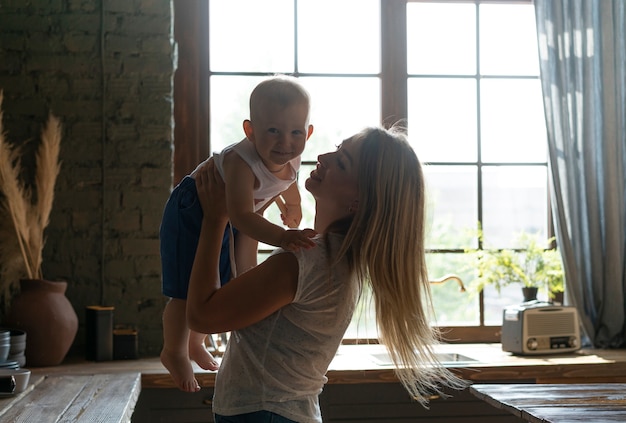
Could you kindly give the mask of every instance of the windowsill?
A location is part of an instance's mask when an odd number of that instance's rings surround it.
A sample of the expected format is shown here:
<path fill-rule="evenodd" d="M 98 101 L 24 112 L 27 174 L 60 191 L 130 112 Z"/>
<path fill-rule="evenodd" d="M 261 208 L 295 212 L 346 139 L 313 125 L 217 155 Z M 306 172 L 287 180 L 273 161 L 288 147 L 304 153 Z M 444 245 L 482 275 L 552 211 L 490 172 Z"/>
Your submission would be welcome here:
<path fill-rule="evenodd" d="M 571 353 L 535 356 L 515 356 L 501 350 L 501 345 L 497 343 L 483 344 L 450 344 L 442 346 L 470 357 L 479 358 L 481 362 L 453 369 L 461 377 L 474 383 L 505 381 L 517 381 L 543 383 L 626 382 L 626 350 L 608 350 L 584 349 Z M 101 362 L 90 362 L 81 357 L 68 357 L 61 366 L 41 368 L 32 368 L 33 375 L 113 373 L 118 372 L 139 371 L 142 375 L 142 389 L 155 388 L 175 388 L 169 375 L 160 362 L 158 357 L 135 360 L 120 360 Z M 373 383 L 390 382 L 396 380 L 391 367 L 378 366 L 365 357 L 371 353 L 385 348 L 380 345 L 345 345 L 340 347 L 337 358 L 332 362 L 327 375 L 330 384 Z M 195 366 L 196 376 L 202 387 L 213 387 L 216 372 L 208 372 Z"/>

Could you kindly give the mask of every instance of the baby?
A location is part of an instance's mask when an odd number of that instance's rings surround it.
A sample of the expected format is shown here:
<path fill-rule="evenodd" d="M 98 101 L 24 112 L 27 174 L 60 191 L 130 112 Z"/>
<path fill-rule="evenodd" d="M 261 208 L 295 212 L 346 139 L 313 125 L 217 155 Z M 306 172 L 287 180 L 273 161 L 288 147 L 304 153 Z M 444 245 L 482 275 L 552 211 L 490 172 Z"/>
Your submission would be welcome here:
<path fill-rule="evenodd" d="M 214 160 L 226 186 L 226 201 L 230 222 L 224 234 L 220 259 L 220 278 L 222 285 L 236 274 L 242 273 L 256 265 L 258 241 L 293 251 L 314 246 L 311 239 L 316 233 L 312 230 L 285 229 L 266 220 L 261 214 L 274 199 L 280 207 L 283 224 L 291 228 L 297 228 L 303 218 L 296 178 L 305 144 L 313 131 L 313 126 L 309 124 L 310 100 L 309 94 L 294 77 L 277 76 L 261 81 L 250 95 L 250 118 L 243 121 L 243 127 L 246 138 L 227 147 L 202 163 L 174 189 L 165 207 L 160 232 L 163 287 L 163 294 L 170 297 L 163 314 L 163 329 L 164 343 L 160 360 L 170 373 L 180 390 L 194 392 L 200 389 L 194 374 L 190 359 L 206 370 L 217 370 L 218 364 L 203 344 L 207 335 L 188 330 L 186 323 L 186 305 L 187 291 L 202 221 L 202 210 L 197 197 L 195 174 L 210 160 Z"/>

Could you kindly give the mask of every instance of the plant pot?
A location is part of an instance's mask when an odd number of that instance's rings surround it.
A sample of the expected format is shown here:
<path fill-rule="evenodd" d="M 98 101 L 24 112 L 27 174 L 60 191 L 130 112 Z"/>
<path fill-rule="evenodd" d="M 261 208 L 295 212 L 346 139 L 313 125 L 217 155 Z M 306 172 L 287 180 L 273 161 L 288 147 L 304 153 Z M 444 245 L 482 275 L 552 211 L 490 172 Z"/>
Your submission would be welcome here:
<path fill-rule="evenodd" d="M 537 299 L 538 288 L 536 287 L 523 287 L 522 289 L 522 293 L 524 298 L 524 302 L 532 301 Z"/>
<path fill-rule="evenodd" d="M 550 296 L 550 302 L 554 304 L 555 305 L 563 305 L 564 303 L 564 292 L 562 291 L 555 292 L 553 291 Z"/>
<path fill-rule="evenodd" d="M 36 279 L 22 279 L 20 283 L 20 293 L 12 300 L 10 310 L 6 318 L 5 326 L 25 331 L 28 335 L 25 352 L 26 364 L 30 367 L 56 366 L 62 362 L 69 350 L 75 338 L 78 328 L 78 318 L 74 309 L 65 295 L 68 282 L 60 281 L 51 281 Z"/>

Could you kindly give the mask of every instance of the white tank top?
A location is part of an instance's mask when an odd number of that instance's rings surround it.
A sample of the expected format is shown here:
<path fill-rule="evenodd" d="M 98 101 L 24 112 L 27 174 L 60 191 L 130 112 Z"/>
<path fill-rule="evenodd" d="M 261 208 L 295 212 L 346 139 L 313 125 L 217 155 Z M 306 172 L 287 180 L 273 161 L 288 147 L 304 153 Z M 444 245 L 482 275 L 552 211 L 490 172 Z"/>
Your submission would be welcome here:
<path fill-rule="evenodd" d="M 224 158 L 229 151 L 237 153 L 249 166 L 260 184 L 254 190 L 255 208 L 255 212 L 262 208 L 267 202 L 280 193 L 286 190 L 290 185 L 296 181 L 296 177 L 301 163 L 301 157 L 299 156 L 288 162 L 291 171 L 290 178 L 286 180 L 277 177 L 267 169 L 258 154 L 253 143 L 246 138 L 241 141 L 225 148 L 219 153 L 214 153 L 215 163 L 223 179 L 224 177 L 224 170 L 223 168 Z"/>

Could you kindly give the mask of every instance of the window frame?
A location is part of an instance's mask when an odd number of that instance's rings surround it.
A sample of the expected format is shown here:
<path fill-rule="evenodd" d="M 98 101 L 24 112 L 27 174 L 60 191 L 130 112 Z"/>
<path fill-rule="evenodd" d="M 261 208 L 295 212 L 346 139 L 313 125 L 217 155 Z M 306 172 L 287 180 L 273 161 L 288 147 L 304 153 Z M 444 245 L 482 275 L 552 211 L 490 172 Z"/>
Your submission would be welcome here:
<path fill-rule="evenodd" d="M 211 74 L 208 51 L 209 47 L 209 3 L 205 0 L 174 0 L 174 39 L 177 45 L 177 67 L 174 78 L 174 146 L 173 161 L 175 185 L 210 153 L 210 93 L 209 78 Z M 408 120 L 408 84 L 409 74 L 407 68 L 407 27 L 406 4 L 413 2 L 434 2 L 467 3 L 533 4 L 531 0 L 380 0 L 381 24 L 381 69 L 378 75 L 381 82 L 381 124 L 389 124 L 399 120 Z M 478 326 L 451 326 L 439 327 L 445 342 L 500 342 L 501 326 L 484 326 L 484 296 L 480 292 L 479 299 L 480 322 Z M 550 205 L 548 200 L 548 234 L 553 233 Z M 479 184 L 478 191 L 479 218 L 482 218 L 481 188 Z M 294 76 L 303 76 L 306 74 L 295 72 Z M 434 252 L 460 252 L 447 250 Z"/>

